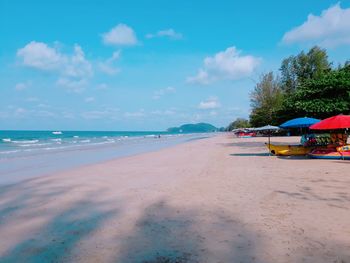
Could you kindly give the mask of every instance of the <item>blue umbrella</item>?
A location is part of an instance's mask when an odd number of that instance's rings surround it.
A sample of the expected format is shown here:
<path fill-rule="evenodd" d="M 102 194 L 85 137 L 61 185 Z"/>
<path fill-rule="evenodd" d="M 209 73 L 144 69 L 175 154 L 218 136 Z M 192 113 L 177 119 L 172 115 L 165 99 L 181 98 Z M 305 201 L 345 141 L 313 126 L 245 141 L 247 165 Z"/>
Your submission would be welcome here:
<path fill-rule="evenodd" d="M 308 127 L 312 125 L 321 121 L 321 120 L 313 118 L 303 117 L 299 118 L 296 118 L 288 121 L 280 125 L 281 128 L 299 128 Z"/>

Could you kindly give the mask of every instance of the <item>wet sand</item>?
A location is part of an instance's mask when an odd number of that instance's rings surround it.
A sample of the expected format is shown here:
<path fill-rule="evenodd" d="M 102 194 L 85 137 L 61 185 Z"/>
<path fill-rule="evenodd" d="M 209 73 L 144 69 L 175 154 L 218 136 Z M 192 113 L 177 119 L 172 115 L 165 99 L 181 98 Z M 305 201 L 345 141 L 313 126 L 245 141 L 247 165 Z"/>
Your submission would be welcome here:
<path fill-rule="evenodd" d="M 264 145 L 266 138 L 254 138 L 240 139 L 224 134 L 216 137 L 191 142 L 162 150 L 114 160 L 84 167 L 50 176 L 44 176 L 0 188 L 0 262 L 221 262 L 350 262 L 350 161 L 318 160 L 269 156 Z M 295 137 L 273 138 L 272 142 L 297 142 Z"/>

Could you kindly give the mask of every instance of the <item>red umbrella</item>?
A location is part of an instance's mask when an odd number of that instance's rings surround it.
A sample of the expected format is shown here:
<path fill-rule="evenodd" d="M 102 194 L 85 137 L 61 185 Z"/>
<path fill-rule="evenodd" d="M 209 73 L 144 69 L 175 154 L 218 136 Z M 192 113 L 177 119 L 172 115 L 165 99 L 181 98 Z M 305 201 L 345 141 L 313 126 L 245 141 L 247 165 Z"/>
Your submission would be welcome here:
<path fill-rule="evenodd" d="M 311 126 L 310 125 L 310 129 L 319 130 L 326 130 L 341 129 L 350 128 L 350 115 L 341 115 L 334 116 L 323 120 Z"/>

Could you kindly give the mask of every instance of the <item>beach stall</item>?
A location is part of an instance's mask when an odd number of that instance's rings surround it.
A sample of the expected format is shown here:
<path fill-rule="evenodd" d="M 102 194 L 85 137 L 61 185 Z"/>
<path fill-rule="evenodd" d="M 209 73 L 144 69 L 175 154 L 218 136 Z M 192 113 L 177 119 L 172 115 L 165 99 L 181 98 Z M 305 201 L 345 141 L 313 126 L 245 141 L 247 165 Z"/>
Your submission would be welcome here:
<path fill-rule="evenodd" d="M 346 159 L 350 160 L 350 145 L 347 145 L 347 140 L 348 138 L 347 131 L 350 127 L 350 115 L 340 115 L 334 116 L 321 121 L 309 127 L 314 130 L 326 130 L 330 131 L 329 135 L 329 139 L 327 145 L 323 147 L 318 147 L 309 153 L 310 158 L 325 159 Z"/>
<path fill-rule="evenodd" d="M 311 136 L 307 136 L 307 134 L 303 134 L 301 138 L 301 141 L 299 145 L 292 145 L 286 144 L 278 145 L 272 144 L 268 145 L 269 150 L 274 154 L 277 155 L 289 156 L 306 155 L 314 148 L 310 147 L 312 146 L 307 144 L 309 140 L 313 137 Z M 287 121 L 279 126 L 284 129 L 302 129 L 300 130 L 307 128 L 307 129 L 312 125 L 321 121 L 319 119 L 304 117 L 300 117 L 302 118 L 297 118 Z"/>
<path fill-rule="evenodd" d="M 235 135 L 239 138 L 248 138 L 255 137 L 256 135 L 256 133 L 251 129 L 236 129 L 238 130 L 234 131 Z"/>
<path fill-rule="evenodd" d="M 275 155 L 289 156 L 293 155 L 297 156 L 298 155 L 305 155 L 309 153 L 312 149 L 312 148 L 305 146 L 303 142 L 302 142 L 304 137 L 302 136 L 301 144 L 296 145 L 284 144 L 273 144 L 269 143 L 267 146 L 270 152 Z M 314 118 L 302 117 L 300 118 L 296 118 L 288 121 L 280 125 L 280 128 L 287 129 L 293 129 L 297 128 L 300 129 L 307 128 L 311 125 L 316 123 L 320 121 L 320 120 Z"/>
<path fill-rule="evenodd" d="M 268 136 L 268 142 L 267 146 L 268 144 L 269 153 L 271 152 L 269 147 L 271 143 L 270 142 L 271 133 L 277 131 L 281 129 L 277 126 L 267 125 L 266 126 L 255 128 L 254 127 L 254 131 L 256 131 L 267 132 Z"/>

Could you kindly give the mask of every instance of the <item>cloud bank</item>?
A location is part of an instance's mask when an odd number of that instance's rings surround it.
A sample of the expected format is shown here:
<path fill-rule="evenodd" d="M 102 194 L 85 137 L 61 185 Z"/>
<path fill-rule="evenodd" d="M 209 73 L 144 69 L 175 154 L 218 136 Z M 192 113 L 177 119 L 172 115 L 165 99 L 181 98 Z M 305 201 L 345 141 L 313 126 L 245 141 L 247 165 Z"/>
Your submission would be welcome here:
<path fill-rule="evenodd" d="M 65 87 L 75 92 L 81 91 L 88 80 L 93 74 L 92 64 L 86 59 L 83 49 L 79 45 L 75 44 L 73 54 L 63 54 L 56 47 L 51 47 L 45 43 L 41 42 L 32 41 L 22 48 L 18 49 L 17 56 L 20 60 L 22 65 L 28 67 L 36 69 L 40 71 L 49 71 L 57 74 L 58 76 L 57 84 Z"/>
<path fill-rule="evenodd" d="M 337 4 L 323 11 L 320 16 L 316 16 L 312 14 L 309 14 L 306 21 L 300 26 L 296 27 L 284 34 L 282 41 L 285 44 L 302 43 L 318 44 L 322 46 L 329 47 L 333 47 L 350 44 L 350 8 L 341 9 L 339 2 Z"/>

